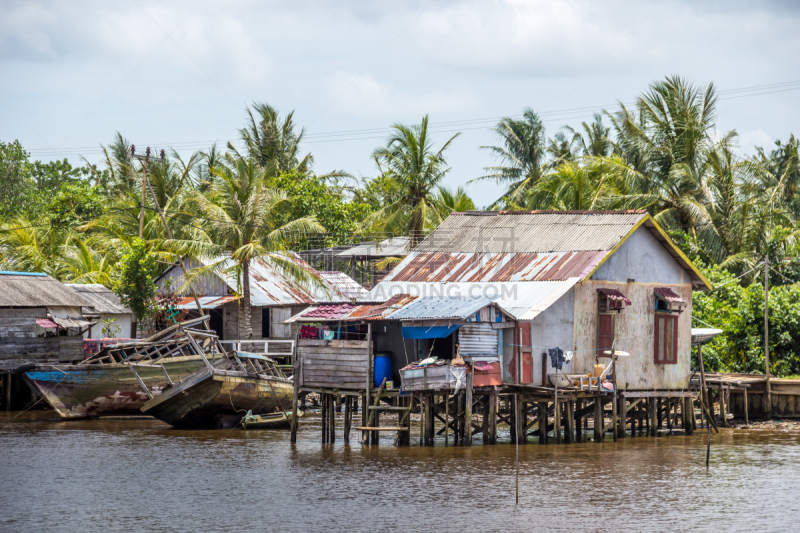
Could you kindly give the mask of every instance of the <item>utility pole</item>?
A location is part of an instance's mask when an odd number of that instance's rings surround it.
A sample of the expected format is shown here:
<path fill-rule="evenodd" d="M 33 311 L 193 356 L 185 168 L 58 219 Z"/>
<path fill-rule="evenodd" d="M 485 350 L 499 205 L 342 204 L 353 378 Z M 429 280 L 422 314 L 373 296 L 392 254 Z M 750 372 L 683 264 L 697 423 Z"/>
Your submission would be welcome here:
<path fill-rule="evenodd" d="M 768 329 L 768 297 L 769 283 L 768 279 L 769 263 L 769 258 L 767 257 L 764 262 L 764 338 L 766 387 L 767 404 L 765 412 L 766 419 L 772 419 L 772 414 L 771 396 L 770 373 L 769 348 Z"/>
<path fill-rule="evenodd" d="M 142 161 L 143 169 L 143 173 L 141 197 L 139 220 L 139 239 L 143 239 L 143 234 L 145 214 L 146 191 L 147 183 L 147 170 L 151 152 L 150 147 L 147 147 L 145 155 L 139 155 L 135 153 L 135 145 L 131 145 L 131 154 L 132 158 Z M 158 158 L 152 158 L 156 161 L 164 162 L 164 150 L 162 149 Z"/>

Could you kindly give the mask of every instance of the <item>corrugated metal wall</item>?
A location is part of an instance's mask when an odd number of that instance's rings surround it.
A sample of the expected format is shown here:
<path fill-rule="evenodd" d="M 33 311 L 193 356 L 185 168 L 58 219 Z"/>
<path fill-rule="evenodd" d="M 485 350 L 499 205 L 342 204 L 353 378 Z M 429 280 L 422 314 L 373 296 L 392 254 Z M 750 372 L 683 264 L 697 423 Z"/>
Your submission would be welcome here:
<path fill-rule="evenodd" d="M 460 355 L 464 356 L 498 356 L 498 330 L 491 329 L 491 324 L 483 322 L 481 323 L 469 323 L 462 326 L 459 330 Z"/>

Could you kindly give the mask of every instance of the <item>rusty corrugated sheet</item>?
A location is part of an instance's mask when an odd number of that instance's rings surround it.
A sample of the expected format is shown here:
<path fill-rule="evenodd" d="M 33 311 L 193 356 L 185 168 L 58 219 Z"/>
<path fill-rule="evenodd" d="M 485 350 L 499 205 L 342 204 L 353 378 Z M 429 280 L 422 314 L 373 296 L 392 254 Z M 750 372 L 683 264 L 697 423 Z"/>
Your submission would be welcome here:
<path fill-rule="evenodd" d="M 403 261 L 383 281 L 410 282 L 507 282 L 530 281 L 557 281 L 584 276 L 604 258 L 606 251 L 584 251 L 578 252 L 535 253 L 457 253 L 435 252 L 414 252 Z"/>
<path fill-rule="evenodd" d="M 657 287 L 653 290 L 659 297 L 667 301 L 676 303 L 680 303 L 685 304 L 686 302 L 675 292 L 671 289 L 666 287 Z"/>

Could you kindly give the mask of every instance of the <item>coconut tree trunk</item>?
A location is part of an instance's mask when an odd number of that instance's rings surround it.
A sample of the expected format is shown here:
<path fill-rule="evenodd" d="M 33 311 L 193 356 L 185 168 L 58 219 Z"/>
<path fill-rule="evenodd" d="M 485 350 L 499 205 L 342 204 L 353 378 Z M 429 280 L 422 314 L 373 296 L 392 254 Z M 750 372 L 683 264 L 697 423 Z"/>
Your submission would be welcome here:
<path fill-rule="evenodd" d="M 242 263 L 243 271 L 243 278 L 242 282 L 243 288 L 243 292 L 242 307 L 239 319 L 244 321 L 244 328 L 240 327 L 240 331 L 243 331 L 244 340 L 252 340 L 253 336 L 252 330 L 251 313 L 251 302 L 250 279 L 250 267 L 249 260 Z"/>

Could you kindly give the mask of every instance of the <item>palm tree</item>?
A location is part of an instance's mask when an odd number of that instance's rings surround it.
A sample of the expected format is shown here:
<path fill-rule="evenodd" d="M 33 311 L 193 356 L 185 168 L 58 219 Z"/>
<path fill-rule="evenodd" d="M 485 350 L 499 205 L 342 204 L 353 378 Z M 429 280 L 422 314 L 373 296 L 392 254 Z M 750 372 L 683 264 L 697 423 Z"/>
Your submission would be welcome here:
<path fill-rule="evenodd" d="M 612 175 L 604 171 L 601 165 L 581 165 L 577 162 L 564 162 L 530 189 L 524 205 L 524 209 L 545 210 L 594 210 L 612 207 L 610 199 L 614 192 L 615 183 Z"/>
<path fill-rule="evenodd" d="M 428 134 L 428 118 L 426 114 L 419 125 L 409 126 L 398 124 L 393 125 L 394 132 L 385 146 L 374 151 L 373 156 L 382 166 L 386 175 L 398 185 L 403 194 L 399 199 L 373 213 L 365 219 L 363 226 L 374 231 L 381 231 L 398 235 L 409 235 L 413 245 L 420 241 L 425 232 L 433 228 L 441 222 L 444 208 L 437 205 L 436 189 L 449 170 L 444 153 L 459 133 L 447 140 L 438 151 L 434 151 L 432 142 Z"/>
<path fill-rule="evenodd" d="M 244 325 L 244 338 L 252 339 L 250 280 L 250 263 L 258 258 L 301 284 L 319 284 L 315 277 L 292 260 L 286 253 L 285 243 L 294 232 L 320 232 L 325 230 L 313 218 L 301 218 L 280 226 L 278 222 L 289 201 L 285 194 L 267 188 L 264 181 L 268 170 L 261 168 L 254 160 L 236 159 L 228 165 L 212 168 L 215 180 L 206 194 L 195 192 L 188 198 L 184 206 L 187 211 L 203 218 L 202 225 L 192 225 L 189 229 L 189 237 L 171 242 L 175 253 L 214 260 L 205 266 L 192 270 L 187 277 L 187 283 L 210 273 L 218 274 L 235 273 L 239 281 L 242 297 L 240 308 Z"/>
<path fill-rule="evenodd" d="M 598 158 L 617 176 L 626 192 L 618 197 L 625 208 L 647 208 L 661 224 L 670 229 L 692 226 L 695 222 L 693 205 L 700 199 L 700 193 L 703 189 L 703 164 L 712 144 L 709 134 L 714 127 L 716 96 L 713 84 L 701 90 L 678 77 L 672 77 L 651 85 L 650 90 L 637 99 L 638 117 L 623 107 L 611 123 L 617 131 L 616 156 Z"/>
<path fill-rule="evenodd" d="M 265 103 L 253 103 L 253 110 L 247 109 L 249 122 L 245 128 L 239 129 L 240 136 L 245 145 L 249 157 L 267 170 L 266 175 L 276 175 L 281 172 L 288 172 L 295 170 L 301 173 L 307 173 L 311 168 L 314 159 L 310 153 L 300 158 L 299 145 L 305 134 L 305 127 L 298 133 L 293 119 L 294 111 L 290 112 L 282 121 L 277 110 Z"/>
<path fill-rule="evenodd" d="M 487 167 L 488 174 L 476 180 L 490 180 L 509 185 L 505 197 L 511 202 L 520 203 L 530 188 L 543 177 L 547 169 L 546 159 L 547 153 L 545 129 L 540 117 L 531 109 L 527 107 L 524 111 L 522 120 L 505 117 L 492 130 L 502 142 L 503 146 L 482 146 L 481 148 L 491 151 L 496 158 L 500 160 L 501 166 Z M 502 198 L 493 203 L 497 205 Z"/>
<path fill-rule="evenodd" d="M 110 288 L 114 274 L 114 269 L 117 258 L 113 252 L 109 251 L 103 252 L 92 249 L 87 239 L 82 239 L 74 234 L 63 247 L 60 256 L 64 274 L 64 279 L 77 284 L 93 283 L 102 284 Z"/>
<path fill-rule="evenodd" d="M 437 187 L 435 202 L 440 208 L 440 214 L 443 218 L 447 217 L 450 213 L 459 212 L 472 211 L 476 209 L 474 202 L 467 194 L 464 188 L 460 186 L 455 191 L 445 187 Z"/>
<path fill-rule="evenodd" d="M 613 143 L 609 136 L 611 129 L 610 127 L 606 127 L 600 114 L 595 114 L 593 122 L 590 124 L 584 122 L 580 125 L 583 132 L 578 131 L 568 126 L 564 128 L 573 135 L 572 141 L 579 145 L 584 156 L 605 157 L 611 155 L 613 148 Z"/>

